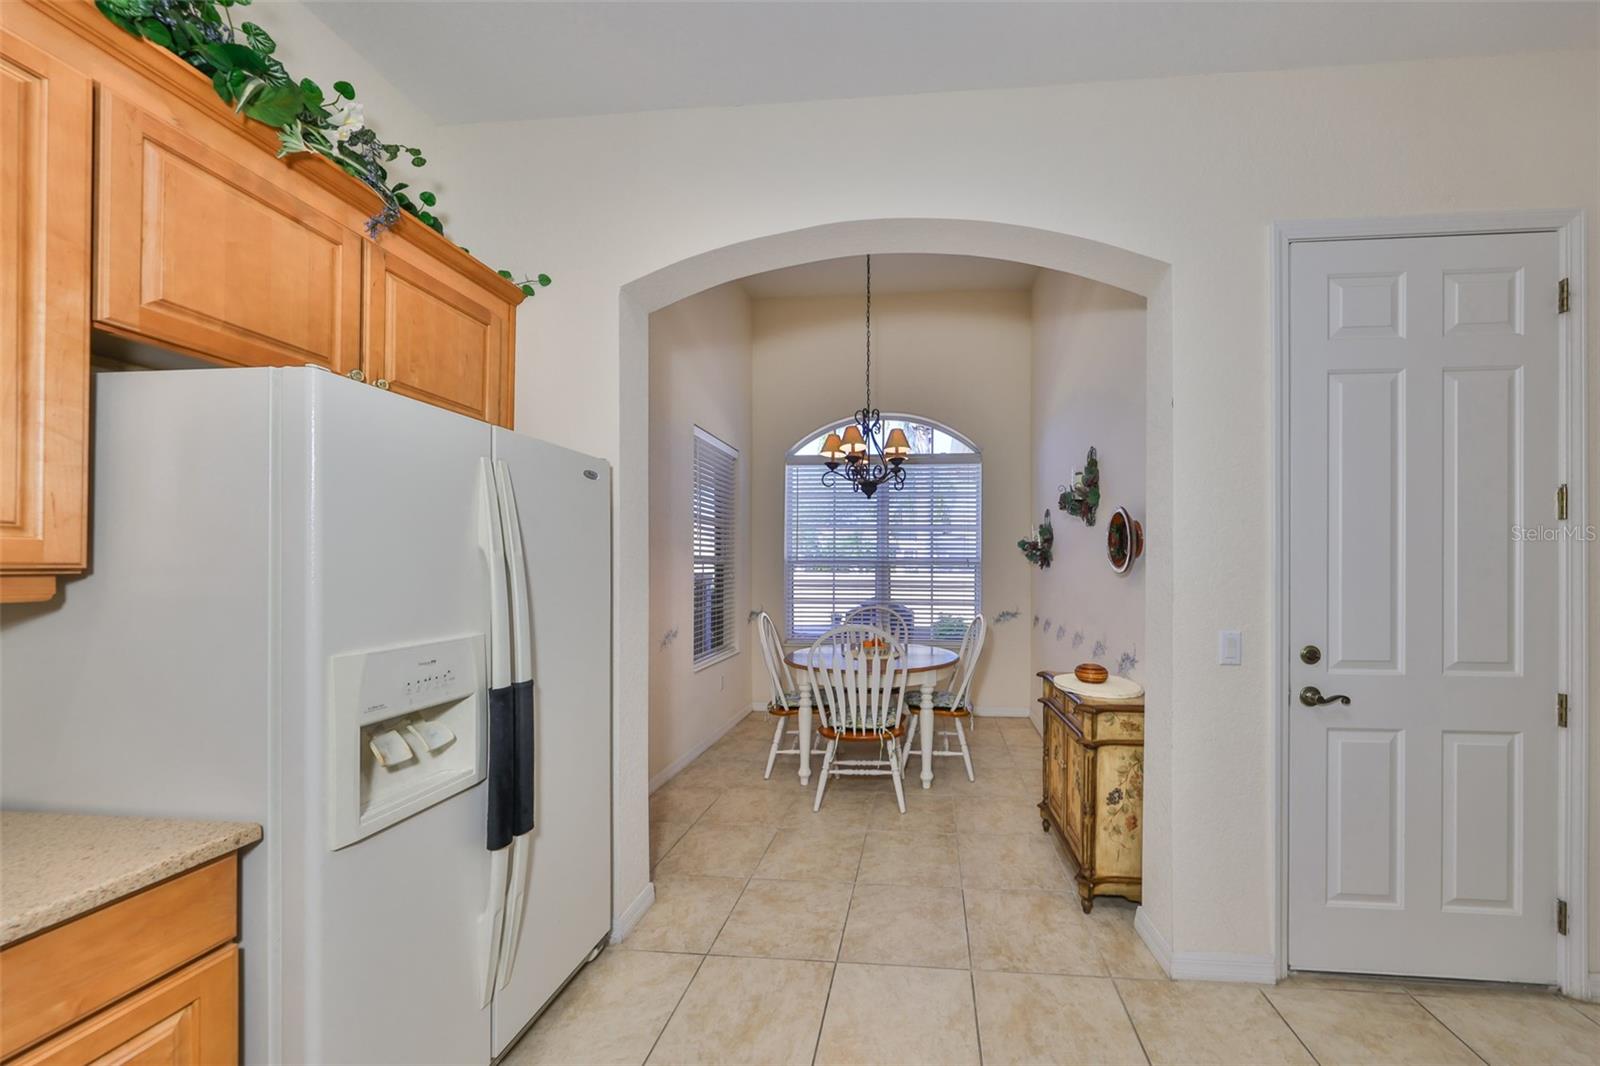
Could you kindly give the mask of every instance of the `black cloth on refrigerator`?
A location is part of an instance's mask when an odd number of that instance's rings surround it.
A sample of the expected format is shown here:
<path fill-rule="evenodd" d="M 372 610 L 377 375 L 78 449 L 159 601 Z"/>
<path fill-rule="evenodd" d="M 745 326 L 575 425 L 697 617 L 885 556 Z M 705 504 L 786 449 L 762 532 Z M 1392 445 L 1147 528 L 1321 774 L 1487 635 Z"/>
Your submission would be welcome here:
<path fill-rule="evenodd" d="M 512 833 L 519 836 L 534 829 L 535 783 L 534 779 L 535 749 L 534 682 L 530 679 L 513 683 L 512 687 L 514 710 L 514 743 L 517 768 L 515 818 Z"/>
<path fill-rule="evenodd" d="M 488 800 L 487 847 L 491 852 L 506 847 L 521 830 L 517 830 L 520 789 L 517 742 L 517 702 L 514 694 L 516 685 L 489 690 Z"/>

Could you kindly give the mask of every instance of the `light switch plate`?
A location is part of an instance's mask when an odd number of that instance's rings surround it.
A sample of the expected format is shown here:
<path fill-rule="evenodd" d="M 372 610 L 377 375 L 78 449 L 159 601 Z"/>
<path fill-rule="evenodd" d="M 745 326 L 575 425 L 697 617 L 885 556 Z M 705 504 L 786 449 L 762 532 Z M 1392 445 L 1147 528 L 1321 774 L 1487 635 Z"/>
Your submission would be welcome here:
<path fill-rule="evenodd" d="M 1229 665 L 1234 666 L 1241 665 L 1242 659 L 1242 638 L 1240 630 L 1219 630 L 1217 660 L 1219 665 Z"/>

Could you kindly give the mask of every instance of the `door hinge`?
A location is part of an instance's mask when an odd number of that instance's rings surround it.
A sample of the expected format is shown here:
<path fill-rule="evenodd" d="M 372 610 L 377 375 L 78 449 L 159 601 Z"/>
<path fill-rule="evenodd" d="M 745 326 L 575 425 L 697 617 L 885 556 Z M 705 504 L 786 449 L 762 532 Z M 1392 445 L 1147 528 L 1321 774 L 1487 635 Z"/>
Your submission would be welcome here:
<path fill-rule="evenodd" d="M 1567 693 L 1558 693 L 1556 699 L 1558 727 L 1565 728 L 1568 726 L 1568 712 L 1569 702 Z"/>
<path fill-rule="evenodd" d="M 1562 313 L 1566 313 L 1570 311 L 1570 283 L 1568 278 L 1561 278 L 1558 284 L 1558 314 Z"/>
<path fill-rule="evenodd" d="M 1556 913 L 1557 933 L 1564 936 L 1568 934 L 1568 906 L 1566 900 L 1558 899 L 1556 902 Z"/>
<path fill-rule="evenodd" d="M 1568 485 L 1564 483 L 1557 487 L 1556 500 L 1557 519 L 1563 521 L 1568 518 Z"/>

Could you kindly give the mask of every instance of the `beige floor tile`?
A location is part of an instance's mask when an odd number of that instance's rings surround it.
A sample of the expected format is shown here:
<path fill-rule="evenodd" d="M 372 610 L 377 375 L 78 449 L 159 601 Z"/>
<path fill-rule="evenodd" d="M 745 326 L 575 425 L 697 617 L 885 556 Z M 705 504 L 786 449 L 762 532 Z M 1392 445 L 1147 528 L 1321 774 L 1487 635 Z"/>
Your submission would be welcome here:
<path fill-rule="evenodd" d="M 1592 1002 L 1584 1002 L 1568 1000 L 1562 1000 L 1572 1006 L 1592 1019 L 1598 1024 L 1600 1024 L 1600 1003 Z"/>
<path fill-rule="evenodd" d="M 980 1061 L 970 976 L 966 971 L 839 963 L 835 973 L 815 1058 L 816 1064 L 975 1064 Z"/>
<path fill-rule="evenodd" d="M 857 883 L 839 957 L 842 961 L 967 969 L 969 958 L 961 889 L 930 886 L 871 885 Z"/>
<path fill-rule="evenodd" d="M 1553 997 L 1484 994 L 1462 995 L 1416 996 L 1420 1003 L 1491 1066 L 1513 1063 L 1584 1066 L 1600 1062 L 1600 1026 L 1570 1005 Z"/>
<path fill-rule="evenodd" d="M 955 829 L 955 799 L 951 797 L 908 785 L 906 792 L 906 811 L 902 814 L 890 796 L 888 803 L 881 803 L 875 806 L 868 826 L 871 830 L 953 833 Z"/>
<path fill-rule="evenodd" d="M 637 925 L 619 945 L 628 949 L 705 954 L 709 950 L 745 886 L 744 878 L 671 876 L 655 878 L 655 901 Z"/>
<path fill-rule="evenodd" d="M 1034 889 L 1067 891 L 1072 885 L 1060 853 L 1051 836 L 1036 830 L 1025 834 L 962 834 L 957 837 L 964 887 L 984 889 Z"/>
<path fill-rule="evenodd" d="M 700 824 L 717 825 L 762 825 L 775 827 L 783 823 L 786 813 L 802 800 L 799 790 L 781 790 L 742 787 L 726 789 L 700 816 Z"/>
<path fill-rule="evenodd" d="M 833 965 L 826 963 L 787 960 L 709 956 L 704 962 L 647 1060 L 653 1064 L 725 1063 L 804 1064 L 811 1061 L 826 1004 Z"/>
<path fill-rule="evenodd" d="M 850 902 L 851 884 L 825 881 L 780 881 L 751 879 L 712 947 L 714 954 L 832 961 L 836 958 Z"/>
<path fill-rule="evenodd" d="M 777 831 L 771 827 L 695 825 L 687 832 L 657 866 L 659 876 L 689 875 L 735 877 L 748 877 L 754 872 Z"/>
<path fill-rule="evenodd" d="M 974 969 L 1024 972 L 1105 976 L 1106 968 L 1095 947 L 1090 926 L 1073 894 L 1021 891 L 969 889 L 965 891 L 966 917 Z"/>
<path fill-rule="evenodd" d="M 680 785 L 681 775 L 650 796 L 650 817 L 652 821 L 693 822 L 708 809 L 721 793 L 721 789 Z"/>
<path fill-rule="evenodd" d="M 650 828 L 650 856 L 652 868 L 660 861 L 691 827 L 692 822 L 662 822 L 652 821 Z"/>
<path fill-rule="evenodd" d="M 635 1066 L 644 1060 L 702 962 L 699 956 L 608 950 L 581 972 L 502 1061 L 510 1066 L 583 1063 Z"/>
<path fill-rule="evenodd" d="M 1322 1064 L 1457 1064 L 1476 1066 L 1479 1058 L 1410 996 L 1405 994 L 1323 989 L 1272 989 L 1264 993 L 1313 1056 Z"/>
<path fill-rule="evenodd" d="M 1134 927 L 1133 922 L 1138 905 L 1115 897 L 1099 897 L 1087 918 L 1096 951 L 1112 977 L 1164 980 L 1166 975 Z"/>
<path fill-rule="evenodd" d="M 1029 796 L 1007 795 L 992 797 L 978 796 L 956 804 L 957 831 L 961 833 L 997 834 L 1039 832 L 1040 814 L 1037 807 L 1037 800 Z"/>
<path fill-rule="evenodd" d="M 1146 1064 L 1145 1056 L 1112 982 L 1101 978 L 994 972 L 981 972 L 973 974 L 981 1048 L 985 1066 L 1008 1064 Z"/>
<path fill-rule="evenodd" d="M 822 828 L 780 829 L 755 871 L 755 876 L 766 879 L 854 881 L 860 861 L 865 835 L 865 830 L 837 829 Z"/>
<path fill-rule="evenodd" d="M 1191 982 L 1117 980 L 1116 985 L 1152 1065 L 1170 1064 L 1232 1066 L 1243 1063 L 1264 1066 L 1271 1064 L 1312 1064 L 1313 1059 L 1256 986 Z"/>
<path fill-rule="evenodd" d="M 895 810 L 894 798 L 860 793 L 838 793 L 830 792 L 820 810 L 813 810 L 812 800 L 815 795 L 809 791 L 802 793 L 797 790 L 796 801 L 784 817 L 782 824 L 786 827 L 813 829 L 817 828 L 863 830 L 868 828 L 876 811 L 884 806 Z"/>
<path fill-rule="evenodd" d="M 939 833 L 868 831 L 857 879 L 859 883 L 960 887 L 961 879 L 955 834 Z"/>

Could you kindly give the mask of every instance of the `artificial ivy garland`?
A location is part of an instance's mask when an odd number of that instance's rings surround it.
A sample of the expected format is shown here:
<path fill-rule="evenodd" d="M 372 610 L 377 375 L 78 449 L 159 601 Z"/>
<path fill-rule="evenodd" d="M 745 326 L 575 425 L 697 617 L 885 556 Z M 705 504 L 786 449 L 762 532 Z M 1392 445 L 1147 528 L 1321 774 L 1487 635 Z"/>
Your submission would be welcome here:
<path fill-rule="evenodd" d="M 442 221 L 430 210 L 438 206 L 435 192 L 422 190 L 412 200 L 407 182 L 390 182 L 387 166 L 405 155 L 413 168 L 427 165 L 421 149 L 396 142 L 383 142 L 366 123 L 353 86 L 347 81 L 335 81 L 331 98 L 311 79 L 294 79 L 275 56 L 276 41 L 257 24 L 245 20 L 235 29 L 231 8 L 248 6 L 252 0 L 96 0 L 96 6 L 114 25 L 169 50 L 209 77 L 219 97 L 237 111 L 277 130 L 280 143 L 279 157 L 308 151 L 327 158 L 374 190 L 382 200 L 382 209 L 367 220 L 367 236 L 374 237 L 397 222 L 403 210 L 442 235 Z M 545 273 L 519 280 L 508 270 L 496 271 L 530 297 L 552 281 Z"/>

